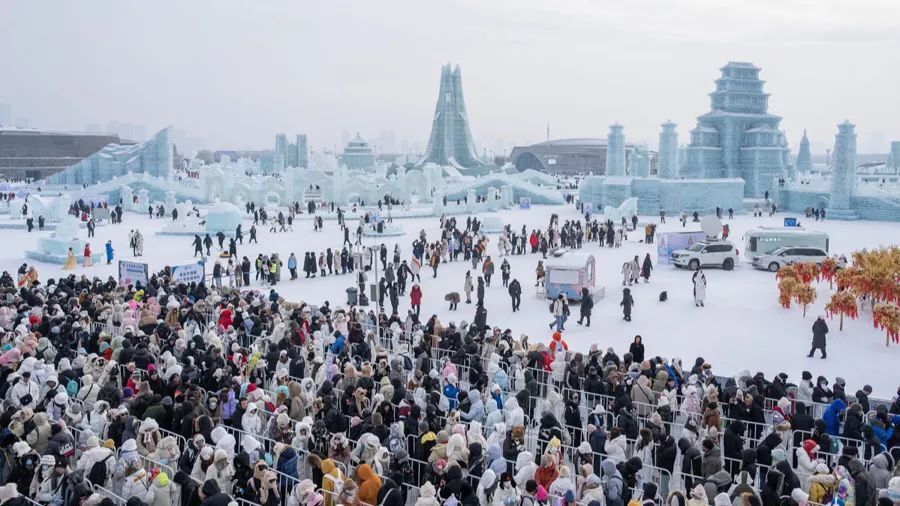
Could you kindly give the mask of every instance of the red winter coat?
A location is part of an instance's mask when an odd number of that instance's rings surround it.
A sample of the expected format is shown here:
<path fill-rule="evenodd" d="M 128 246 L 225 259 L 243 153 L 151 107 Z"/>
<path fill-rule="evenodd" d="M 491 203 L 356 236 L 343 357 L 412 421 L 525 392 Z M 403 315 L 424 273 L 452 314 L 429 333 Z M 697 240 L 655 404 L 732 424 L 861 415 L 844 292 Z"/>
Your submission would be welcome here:
<path fill-rule="evenodd" d="M 220 316 L 218 323 L 220 325 L 226 329 L 232 328 L 233 319 L 232 318 L 232 311 L 229 309 L 225 309 L 221 311 Z"/>
<path fill-rule="evenodd" d="M 420 305 L 422 298 L 422 290 L 418 287 L 413 287 L 410 292 L 410 299 L 412 305 Z"/>

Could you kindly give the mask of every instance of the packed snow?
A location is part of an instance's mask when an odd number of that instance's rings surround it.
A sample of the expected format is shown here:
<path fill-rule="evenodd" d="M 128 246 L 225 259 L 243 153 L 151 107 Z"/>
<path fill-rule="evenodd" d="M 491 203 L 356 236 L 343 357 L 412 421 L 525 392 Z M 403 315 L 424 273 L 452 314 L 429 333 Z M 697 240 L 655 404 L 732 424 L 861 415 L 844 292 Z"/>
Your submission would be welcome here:
<path fill-rule="evenodd" d="M 818 298 L 803 317 L 801 308 L 782 309 L 777 300 L 778 292 L 774 274 L 754 269 L 743 255 L 743 232 L 758 226 L 782 226 L 785 213 L 769 217 L 740 216 L 724 222 L 730 224 L 731 240 L 741 252 L 741 260 L 733 271 L 705 269 L 708 287 L 705 307 L 698 308 L 693 304 L 691 273 L 670 265 L 658 265 L 655 245 L 643 244 L 643 224 L 617 250 L 585 242 L 583 250 L 596 255 L 598 284 L 606 286 L 606 298 L 595 300 L 591 328 L 577 325 L 578 307 L 575 303 L 562 336 L 573 350 L 586 352 L 594 345 L 624 353 L 636 335 L 641 335 L 650 355 L 681 357 L 687 367 L 700 355 L 713 365 L 714 373 L 733 376 L 744 370 L 763 372 L 768 378 L 783 371 L 796 383 L 804 370 L 833 380 L 837 375 L 846 379 L 849 392 L 870 383 L 876 397 L 891 399 L 898 388 L 897 366 L 900 350 L 896 344 L 886 347 L 884 333 L 872 326 L 869 305 L 863 305 L 858 320 L 845 320 L 843 332 L 838 330 L 838 320 L 828 320 L 828 359 L 806 358 L 812 339 L 811 326 L 833 292 L 825 281 L 817 285 Z M 327 299 L 334 306 L 346 306 L 346 289 L 356 283 L 352 274 L 303 279 L 302 262 L 305 251 L 340 250 L 343 234 L 336 220 L 325 219 L 324 231 L 315 233 L 309 216 L 304 214 L 294 221 L 292 232 L 270 233 L 267 225 L 257 225 L 259 244 L 248 244 L 250 222 L 244 219 L 244 245 L 238 244 L 238 257 L 277 253 L 285 263 L 280 284 L 274 287 L 285 299 L 318 304 Z M 510 256 L 511 277 L 519 280 L 523 288 L 522 312 L 512 313 L 510 298 L 501 281 L 497 235 L 492 235 L 488 253 L 498 269 L 485 297 L 489 325 L 529 335 L 531 343 L 551 341 L 549 302 L 534 287 L 536 266 L 541 253 Z M 122 224 L 98 226 L 90 247 L 99 253 L 108 239 L 113 243 L 116 259 L 135 259 L 128 245 L 129 230 L 139 228 L 144 235 L 145 251 L 139 261 L 148 262 L 152 273 L 166 266 L 193 262 L 192 236 L 155 235 L 171 218 L 151 219 L 145 214 L 126 213 Z M 443 323 L 474 320 L 475 304 L 460 303 L 458 311 L 451 311 L 444 297 L 449 291 L 463 293 L 464 272 L 471 269 L 474 281 L 481 271 L 461 260 L 441 265 L 435 279 L 427 266 L 422 266 L 423 321 L 435 313 Z M 854 250 L 894 244 L 900 235 L 899 223 L 815 221 L 799 217 L 807 229 L 830 233 L 830 253 L 850 255 Z M 559 214 L 560 221 L 584 219 L 573 206 L 536 206 L 529 209 L 508 210 L 495 213 L 515 230 L 547 228 L 551 213 Z M 649 282 L 631 287 L 635 303 L 631 322 L 624 322 L 619 304 L 622 293 L 622 263 L 638 254 L 642 261 L 648 251 L 655 266 Z M 390 258 L 395 243 L 400 245 L 403 259 L 411 259 L 411 243 L 423 229 L 431 242 L 439 238 L 439 218 L 396 219 L 394 223 L 403 226 L 404 235 L 382 239 L 363 238 L 363 245 L 387 244 Z M 4 231 L 7 245 L 0 253 L 1 269 L 14 273 L 25 260 L 25 250 L 34 248 L 39 238 L 52 232 Z M 658 223 L 657 232 L 700 230 L 700 224 L 688 222 L 684 229 L 674 216 L 661 225 L 658 216 L 640 218 L 640 223 Z M 77 268 L 74 273 L 106 278 L 117 274 L 116 261 Z M 71 273 L 56 265 L 37 264 L 41 281 Z M 299 280 L 290 281 L 286 260 L 293 251 L 298 259 Z M 399 303 L 401 317 L 409 308 L 409 288 Z M 219 251 L 215 245 L 206 270 L 209 275 Z M 668 291 L 668 301 L 659 302 L 659 292 Z M 464 228 L 466 215 L 459 215 L 456 219 Z M 254 288 L 270 289 L 254 281 Z M 357 222 L 348 220 L 354 230 Z"/>

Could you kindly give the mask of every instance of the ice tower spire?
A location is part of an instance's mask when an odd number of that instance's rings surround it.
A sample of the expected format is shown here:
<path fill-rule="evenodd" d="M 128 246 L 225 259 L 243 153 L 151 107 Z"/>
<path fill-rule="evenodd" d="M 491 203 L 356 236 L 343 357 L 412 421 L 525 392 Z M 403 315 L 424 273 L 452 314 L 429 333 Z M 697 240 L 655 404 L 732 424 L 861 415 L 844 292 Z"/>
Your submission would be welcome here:
<path fill-rule="evenodd" d="M 803 135 L 800 144 L 798 154 L 796 161 L 796 170 L 800 172 L 809 172 L 812 168 L 811 158 L 809 142 L 807 135 L 807 131 L 804 129 Z"/>
<path fill-rule="evenodd" d="M 448 63 L 442 66 L 439 92 L 428 147 L 420 165 L 431 162 L 441 165 L 450 165 L 462 169 L 484 168 L 484 163 L 479 161 L 472 137 L 462 90 L 460 67 Z"/>

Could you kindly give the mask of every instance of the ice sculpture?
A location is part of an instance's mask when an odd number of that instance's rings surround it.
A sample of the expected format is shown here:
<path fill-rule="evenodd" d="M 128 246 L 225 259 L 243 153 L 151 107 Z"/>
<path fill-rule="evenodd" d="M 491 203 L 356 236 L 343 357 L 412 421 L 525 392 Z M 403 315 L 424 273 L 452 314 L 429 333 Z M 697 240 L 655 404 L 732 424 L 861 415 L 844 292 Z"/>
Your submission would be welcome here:
<path fill-rule="evenodd" d="M 207 232 L 211 233 L 215 233 L 220 231 L 227 234 L 234 234 L 237 226 L 242 220 L 242 212 L 236 205 L 226 202 L 221 202 L 214 205 L 207 213 L 205 227 Z"/>
<path fill-rule="evenodd" d="M 34 250 L 26 250 L 26 257 L 47 263 L 64 264 L 68 253 L 68 248 L 72 249 L 79 263 L 83 263 L 85 246 L 89 241 L 78 238 L 80 222 L 73 216 L 64 216 L 50 237 L 43 237 L 38 240 L 38 248 Z M 103 249 L 98 242 L 92 250 L 91 259 L 96 262 L 100 260 Z"/>
<path fill-rule="evenodd" d="M 174 156 L 172 142 L 171 127 L 159 131 L 153 138 L 142 143 L 131 145 L 110 144 L 99 151 L 47 179 L 49 184 L 78 185 L 91 185 L 111 180 L 115 177 L 133 173 L 145 174 L 152 177 L 167 179 L 173 170 Z"/>

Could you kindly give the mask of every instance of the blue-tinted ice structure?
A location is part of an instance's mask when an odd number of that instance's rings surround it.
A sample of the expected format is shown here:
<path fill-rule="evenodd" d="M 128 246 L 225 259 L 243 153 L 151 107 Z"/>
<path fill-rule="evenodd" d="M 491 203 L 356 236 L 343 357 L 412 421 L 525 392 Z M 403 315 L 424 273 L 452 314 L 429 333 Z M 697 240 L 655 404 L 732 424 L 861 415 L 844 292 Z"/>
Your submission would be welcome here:
<path fill-rule="evenodd" d="M 207 232 L 215 234 L 220 231 L 227 234 L 234 234 L 236 228 L 241 222 L 243 216 L 241 210 L 237 208 L 234 204 L 227 202 L 219 202 L 210 209 L 207 214 L 205 227 Z"/>
<path fill-rule="evenodd" d="M 717 207 L 744 212 L 744 197 L 762 199 L 768 194 L 772 197 L 780 178 L 788 177 L 789 151 L 784 133 L 779 129 L 781 117 L 768 112 L 768 94 L 763 91 L 764 81 L 759 79 L 759 68 L 750 63 L 730 62 L 721 69 L 721 77 L 716 80 L 716 89 L 711 94 L 711 111 L 699 117 L 697 127 L 691 131 L 691 140 L 679 164 L 675 124 L 664 122 L 660 136 L 659 173 L 656 177 L 650 177 L 641 156 L 630 157 L 631 165 L 624 172 L 620 146 L 624 146 L 623 128 L 617 124 L 611 126 L 608 138 L 607 173 L 603 176 L 589 176 L 582 181 L 579 191 L 582 202 L 592 203 L 595 209 L 604 209 L 607 205 L 617 208 L 629 198 L 638 197 L 637 211 L 642 214 L 693 212 L 710 213 Z"/>
<path fill-rule="evenodd" d="M 835 137 L 833 160 L 830 177 L 811 177 L 809 173 L 801 172 L 799 181 L 788 181 L 776 191 L 775 198 L 781 208 L 799 213 L 808 208 L 826 209 L 827 219 L 853 220 L 862 219 L 889 221 L 900 221 L 900 184 L 886 176 L 890 174 L 862 176 L 857 174 L 857 155 L 855 125 L 847 121 L 838 125 L 838 132 Z"/>
<path fill-rule="evenodd" d="M 75 216 L 64 216 L 50 237 L 39 237 L 37 250 L 26 250 L 26 257 L 42 262 L 60 264 L 64 264 L 70 247 L 71 247 L 79 263 L 83 263 L 85 246 L 89 241 L 78 238 L 80 222 Z M 103 248 L 101 244 L 96 244 L 92 249 L 91 259 L 97 263 L 101 259 Z"/>
<path fill-rule="evenodd" d="M 153 178 L 168 179 L 172 173 L 174 157 L 170 127 L 162 130 L 145 142 L 133 145 L 110 144 L 99 151 L 47 179 L 49 184 L 75 185 L 92 185 L 111 180 L 116 177 L 128 174 L 144 174 Z"/>
<path fill-rule="evenodd" d="M 442 67 L 439 92 L 436 104 L 431 133 L 425 155 L 419 163 L 420 166 L 430 162 L 438 165 L 453 167 L 464 174 L 471 175 L 486 173 L 487 166 L 478 158 L 472 136 L 462 90 L 461 71 L 458 65 L 453 69 L 449 63 Z"/>

